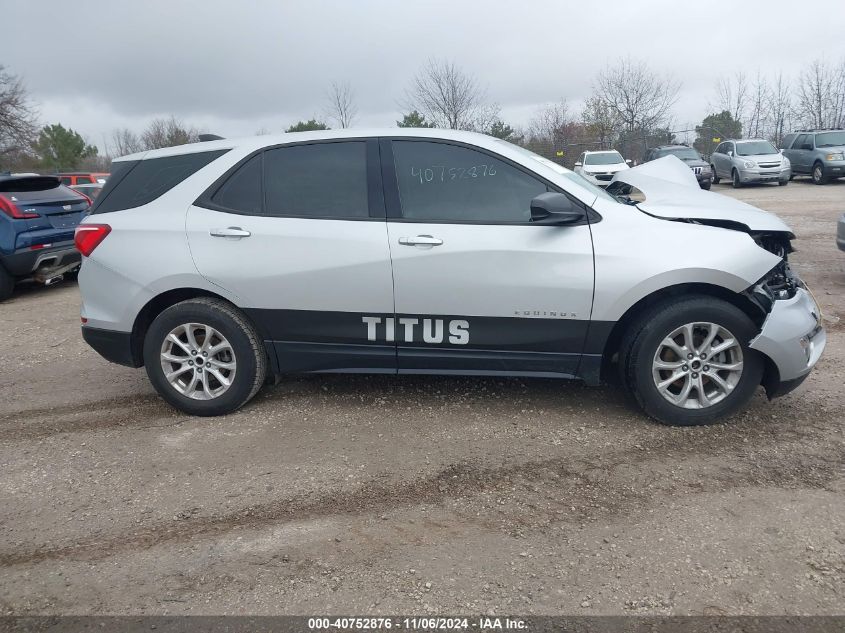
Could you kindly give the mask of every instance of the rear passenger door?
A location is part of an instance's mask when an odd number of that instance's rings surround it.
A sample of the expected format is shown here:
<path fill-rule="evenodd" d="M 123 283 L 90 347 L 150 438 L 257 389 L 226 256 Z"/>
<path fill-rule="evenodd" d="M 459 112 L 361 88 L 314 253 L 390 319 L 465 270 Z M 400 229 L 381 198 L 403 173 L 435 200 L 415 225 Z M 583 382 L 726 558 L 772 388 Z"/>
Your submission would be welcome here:
<path fill-rule="evenodd" d="M 553 187 L 531 171 L 479 148 L 446 141 L 400 138 L 382 141 L 383 174 L 395 289 L 396 318 L 373 326 L 377 340 L 397 341 L 399 373 L 426 373 L 513 374 L 572 376 L 577 373 L 589 322 L 593 290 L 593 254 L 589 226 L 544 226 L 530 223 L 530 200 Z"/>
<path fill-rule="evenodd" d="M 208 280 L 238 297 L 242 308 L 255 322 L 267 340 L 273 341 L 281 371 L 395 371 L 395 344 L 368 338 L 368 319 L 393 317 L 393 285 L 384 214 L 383 194 L 379 178 L 378 143 L 377 139 L 303 143 L 269 148 L 243 160 L 207 190 L 188 211 L 186 228 L 191 251 L 199 272 Z"/>

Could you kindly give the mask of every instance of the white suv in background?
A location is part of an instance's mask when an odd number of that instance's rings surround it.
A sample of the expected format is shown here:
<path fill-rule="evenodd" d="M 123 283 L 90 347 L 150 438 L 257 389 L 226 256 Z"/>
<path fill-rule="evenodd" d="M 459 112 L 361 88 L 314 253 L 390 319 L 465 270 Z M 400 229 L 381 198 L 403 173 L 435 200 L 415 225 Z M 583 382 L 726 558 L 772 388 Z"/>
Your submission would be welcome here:
<path fill-rule="evenodd" d="M 579 174 L 592 184 L 602 187 L 607 187 L 617 172 L 629 169 L 630 160 L 625 160 L 618 151 L 614 150 L 606 151 L 586 151 L 582 153 L 574 166 L 574 171 Z"/>
<path fill-rule="evenodd" d="M 76 244 L 84 258 L 79 278 L 83 338 L 108 360 L 145 369 L 158 394 L 180 410 L 197 415 L 226 414 L 247 403 L 270 375 L 297 372 L 351 372 L 576 378 L 595 386 L 612 371 L 648 414 L 661 422 L 686 425 L 713 422 L 741 408 L 762 383 L 772 398 L 793 389 L 805 379 L 822 353 L 826 340 L 815 301 L 787 265 L 793 234 L 779 218 L 743 203 L 701 190 L 691 170 L 675 157 L 662 158 L 615 176 L 646 194 L 645 203 L 613 196 L 556 164 L 508 142 L 479 134 L 432 129 L 324 131 L 204 142 L 118 158 L 92 213 L 76 231 Z"/>

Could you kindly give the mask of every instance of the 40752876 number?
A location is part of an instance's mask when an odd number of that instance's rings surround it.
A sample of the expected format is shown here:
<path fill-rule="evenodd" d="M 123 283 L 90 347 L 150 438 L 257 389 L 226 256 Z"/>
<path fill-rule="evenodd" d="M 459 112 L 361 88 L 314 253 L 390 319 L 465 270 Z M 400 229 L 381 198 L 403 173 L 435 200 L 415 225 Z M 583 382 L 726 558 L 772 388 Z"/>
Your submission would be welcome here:
<path fill-rule="evenodd" d="M 411 167 L 411 178 L 419 178 L 420 184 L 444 182 L 477 178 L 483 178 L 497 175 L 497 171 L 494 165 L 481 164 L 468 167 L 449 167 L 441 165 L 433 165 L 429 167 Z"/>

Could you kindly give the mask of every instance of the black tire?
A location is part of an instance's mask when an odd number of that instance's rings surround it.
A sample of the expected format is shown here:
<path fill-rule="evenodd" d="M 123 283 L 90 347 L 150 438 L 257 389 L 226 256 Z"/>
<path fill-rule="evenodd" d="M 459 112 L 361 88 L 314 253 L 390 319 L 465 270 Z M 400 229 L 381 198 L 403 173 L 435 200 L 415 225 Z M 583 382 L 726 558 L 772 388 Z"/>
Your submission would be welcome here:
<path fill-rule="evenodd" d="M 709 181 L 705 181 L 707 182 L 703 183 L 700 185 L 701 189 L 708 190 L 710 190 L 711 186 L 711 182 Z"/>
<path fill-rule="evenodd" d="M 713 184 L 719 184 L 720 180 L 719 176 L 718 176 L 716 171 L 715 166 L 711 165 L 712 181 Z"/>
<path fill-rule="evenodd" d="M 259 390 L 264 383 L 267 370 L 267 358 L 263 343 L 251 322 L 236 308 L 227 302 L 213 298 L 198 298 L 181 302 L 163 311 L 151 324 L 144 339 L 143 350 L 146 371 L 152 384 L 161 397 L 174 407 L 190 415 L 213 416 L 231 413 L 247 403 Z M 213 399 L 197 400 L 182 394 L 165 377 L 160 358 L 163 343 L 170 332 L 185 323 L 199 323 L 212 327 L 225 337 L 231 346 L 236 366 L 234 377 L 228 389 Z"/>
<path fill-rule="evenodd" d="M 0 266 L 0 301 L 7 299 L 12 295 L 15 284 L 15 280 L 5 269 L 1 264 Z"/>
<path fill-rule="evenodd" d="M 733 169 L 731 174 L 732 178 L 732 187 L 736 189 L 743 187 L 737 170 Z"/>
<path fill-rule="evenodd" d="M 827 184 L 829 181 L 829 177 L 825 172 L 823 164 L 820 162 L 816 162 L 813 166 L 811 174 L 811 177 L 814 184 L 821 185 Z"/>
<path fill-rule="evenodd" d="M 779 180 L 778 183 L 779 186 L 786 186 L 789 184 L 789 180 Z"/>
<path fill-rule="evenodd" d="M 619 353 L 619 366 L 621 382 L 648 416 L 663 424 L 685 426 L 703 425 L 719 421 L 745 406 L 760 384 L 764 369 L 764 361 L 760 354 L 748 347 L 748 342 L 757 334 L 757 328 L 750 318 L 737 307 L 725 301 L 708 296 L 695 295 L 687 297 L 677 297 L 657 304 L 640 315 L 625 334 Z M 653 362 L 661 342 L 674 330 L 686 323 L 707 322 L 719 325 L 730 331 L 740 344 L 743 360 L 742 374 L 730 394 L 716 404 L 700 409 L 686 409 L 669 402 L 659 393 L 652 374 Z"/>

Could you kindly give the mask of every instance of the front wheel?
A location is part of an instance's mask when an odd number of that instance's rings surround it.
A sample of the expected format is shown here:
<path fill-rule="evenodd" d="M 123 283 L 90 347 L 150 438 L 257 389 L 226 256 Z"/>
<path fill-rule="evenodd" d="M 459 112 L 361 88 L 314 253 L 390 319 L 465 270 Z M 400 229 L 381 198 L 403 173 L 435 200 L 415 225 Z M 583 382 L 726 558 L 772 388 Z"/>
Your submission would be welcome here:
<path fill-rule="evenodd" d="M 191 415 L 208 416 L 221 415 L 235 411 L 251 399 L 263 384 L 267 370 L 267 357 L 261 340 L 252 324 L 233 306 L 219 299 L 200 298 L 184 301 L 164 310 L 152 323 L 144 338 L 144 362 L 149 379 L 161 397 L 176 408 Z"/>
<path fill-rule="evenodd" d="M 748 342 L 755 336 L 757 328 L 751 319 L 733 304 L 710 297 L 698 296 L 673 299 L 659 304 L 642 315 L 627 333 L 620 352 L 620 368 L 623 382 L 647 415 L 664 424 L 688 426 L 713 423 L 735 412 L 746 405 L 760 383 L 764 367 L 760 354 L 748 347 Z"/>
<path fill-rule="evenodd" d="M 711 186 L 711 182 L 709 181 L 703 182 L 705 183 L 700 184 L 701 189 L 708 190 L 710 190 Z"/>
<path fill-rule="evenodd" d="M 738 171 L 735 168 L 732 172 L 732 186 L 736 189 L 741 187 L 742 185 Z"/>
<path fill-rule="evenodd" d="M 828 183 L 828 178 L 824 171 L 824 167 L 820 162 L 816 162 L 813 167 L 811 176 L 814 184 L 821 185 Z"/>
<path fill-rule="evenodd" d="M 786 186 L 789 184 L 790 180 L 779 180 L 778 183 L 779 186 Z"/>
<path fill-rule="evenodd" d="M 717 172 L 715 166 L 711 165 L 712 183 L 715 184 L 719 184 L 720 180 L 719 175 L 718 177 Z"/>

